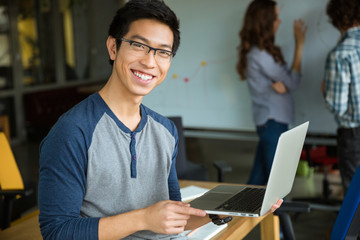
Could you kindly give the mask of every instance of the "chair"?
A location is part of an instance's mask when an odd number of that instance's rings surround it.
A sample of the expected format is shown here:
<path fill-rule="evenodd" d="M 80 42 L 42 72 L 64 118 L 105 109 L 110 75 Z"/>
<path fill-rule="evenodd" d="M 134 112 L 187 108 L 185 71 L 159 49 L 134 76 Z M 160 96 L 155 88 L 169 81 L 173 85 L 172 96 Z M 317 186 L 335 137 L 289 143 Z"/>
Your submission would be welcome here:
<path fill-rule="evenodd" d="M 324 199 L 329 200 L 329 199 L 331 192 L 330 187 L 330 183 L 328 179 L 328 173 L 329 169 L 338 163 L 338 158 L 336 152 L 336 148 L 332 148 L 328 146 L 322 146 L 314 148 L 310 149 L 306 150 L 307 155 L 306 159 L 308 159 L 310 166 L 313 165 L 313 166 L 317 165 L 323 167 L 323 176 L 324 174 L 323 181 L 323 195 Z"/>
<path fill-rule="evenodd" d="M 192 162 L 187 159 L 185 141 L 183 127 L 182 122 L 182 118 L 178 116 L 173 116 L 175 117 L 168 117 L 169 119 L 173 121 L 177 129 L 178 133 L 178 152 L 176 160 L 176 165 L 177 175 L 179 179 L 188 180 L 192 180 L 207 181 L 208 179 L 208 174 L 207 170 L 203 165 Z"/>
<path fill-rule="evenodd" d="M 273 213 L 278 216 L 279 216 L 280 224 L 284 238 L 282 239 L 287 240 L 294 240 L 296 239 L 295 234 L 293 228 L 292 221 L 290 216 L 289 213 L 295 213 L 297 214 L 302 213 L 306 213 L 310 212 L 310 204 L 301 202 L 298 202 L 284 201 L 280 208 L 279 208 Z"/>
<path fill-rule="evenodd" d="M 342 200 L 335 199 L 331 197 L 330 182 L 328 178 L 328 173 L 329 169 L 336 165 L 338 162 L 338 158 L 336 152 L 336 148 L 328 146 L 321 146 L 313 147 L 310 145 L 305 145 L 303 151 L 301 155 L 301 159 L 306 159 L 308 162 L 310 167 L 317 166 L 321 166 L 323 169 L 322 192 L 322 196 L 313 198 L 294 198 L 293 201 L 303 201 L 323 205 L 322 209 L 323 208 L 327 209 L 332 209 L 334 208 L 325 206 L 340 206 Z"/>
<path fill-rule="evenodd" d="M 224 182 L 224 176 L 226 172 L 231 172 L 232 170 L 232 168 L 226 161 L 222 160 L 218 160 L 214 162 L 213 161 L 213 166 L 216 168 L 218 177 L 218 182 Z"/>
<path fill-rule="evenodd" d="M 0 189 L 2 204 L 2 209 L 0 209 L 2 213 L 1 218 L 1 224 L 0 228 L 4 229 L 10 226 L 10 222 L 12 221 L 12 210 L 14 202 L 20 197 L 34 195 L 34 189 L 25 187 L 19 170 L 12 151 L 8 141 L 4 133 L 0 132 Z"/>
<path fill-rule="evenodd" d="M 4 132 L 7 138 L 10 139 L 10 132 L 9 117 L 6 115 L 0 115 L 0 132 Z"/>
<path fill-rule="evenodd" d="M 333 226 L 331 236 L 331 240 L 344 240 L 342 239 L 351 240 L 356 240 L 360 239 L 360 165 L 356 171 L 353 177 L 345 196 L 341 206 L 340 210 Z"/>

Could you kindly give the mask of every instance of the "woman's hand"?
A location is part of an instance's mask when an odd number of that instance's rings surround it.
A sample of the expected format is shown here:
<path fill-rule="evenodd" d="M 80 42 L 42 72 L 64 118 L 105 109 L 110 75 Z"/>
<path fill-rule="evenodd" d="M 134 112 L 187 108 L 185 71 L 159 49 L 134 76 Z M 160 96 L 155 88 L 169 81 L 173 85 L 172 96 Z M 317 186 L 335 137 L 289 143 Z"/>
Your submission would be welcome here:
<path fill-rule="evenodd" d="M 287 92 L 287 89 L 284 83 L 280 81 L 279 81 L 272 83 L 271 86 L 274 91 L 279 94 L 283 94 Z"/>
<path fill-rule="evenodd" d="M 307 27 L 303 21 L 301 20 L 303 19 L 299 19 L 295 20 L 293 25 L 295 41 L 295 47 L 293 63 L 291 68 L 299 73 L 301 72 L 301 62 L 304 44 L 305 42 L 305 37 L 307 29 Z"/>
<path fill-rule="evenodd" d="M 302 19 L 298 19 L 294 21 L 293 27 L 294 31 L 295 43 L 297 47 L 303 47 L 303 46 L 305 42 L 305 37 L 307 29 L 307 27 L 303 21 Z"/>

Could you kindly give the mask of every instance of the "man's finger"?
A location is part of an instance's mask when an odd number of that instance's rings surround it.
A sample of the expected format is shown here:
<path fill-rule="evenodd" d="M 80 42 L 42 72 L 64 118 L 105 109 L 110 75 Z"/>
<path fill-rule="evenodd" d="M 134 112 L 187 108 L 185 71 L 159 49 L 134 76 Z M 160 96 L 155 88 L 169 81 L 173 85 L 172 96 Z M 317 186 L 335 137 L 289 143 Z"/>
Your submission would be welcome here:
<path fill-rule="evenodd" d="M 206 212 L 203 210 L 190 207 L 186 206 L 182 206 L 181 208 L 180 206 L 178 213 L 189 215 L 199 216 L 202 217 L 206 216 Z"/>

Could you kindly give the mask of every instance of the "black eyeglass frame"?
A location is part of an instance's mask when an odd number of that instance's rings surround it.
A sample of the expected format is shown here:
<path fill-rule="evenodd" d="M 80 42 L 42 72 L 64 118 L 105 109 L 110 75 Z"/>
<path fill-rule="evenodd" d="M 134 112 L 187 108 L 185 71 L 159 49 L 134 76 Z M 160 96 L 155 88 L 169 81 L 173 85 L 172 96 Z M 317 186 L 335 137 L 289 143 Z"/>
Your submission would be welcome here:
<path fill-rule="evenodd" d="M 135 43 L 145 46 L 149 48 L 149 50 L 146 54 L 146 55 L 150 53 L 153 49 L 154 51 L 154 56 L 155 56 L 157 51 L 163 51 L 171 54 L 170 57 L 170 61 L 175 57 L 176 53 L 171 51 L 166 50 L 157 48 L 154 48 L 150 46 L 143 43 L 137 42 L 139 41 L 130 40 L 122 38 L 119 39 L 122 41 L 127 42 L 131 45 L 130 46 L 134 43 Z"/>

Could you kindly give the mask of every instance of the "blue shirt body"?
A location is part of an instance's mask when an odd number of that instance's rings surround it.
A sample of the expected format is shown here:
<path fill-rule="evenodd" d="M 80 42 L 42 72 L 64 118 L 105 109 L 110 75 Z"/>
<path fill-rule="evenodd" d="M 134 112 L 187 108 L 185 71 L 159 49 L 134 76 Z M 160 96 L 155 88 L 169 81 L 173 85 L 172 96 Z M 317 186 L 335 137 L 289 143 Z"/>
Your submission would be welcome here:
<path fill-rule="evenodd" d="M 294 105 L 291 93 L 293 91 L 297 88 L 301 80 L 300 76 L 297 72 L 288 70 L 286 66 L 275 61 L 272 55 L 267 52 L 256 47 L 253 47 L 247 55 L 247 66 L 246 73 L 248 85 L 252 100 L 253 118 L 256 126 L 260 126 L 266 123 L 267 120 L 272 119 L 280 123 L 289 124 L 293 123 L 294 119 Z M 287 88 L 288 92 L 284 94 L 279 94 L 272 89 L 271 84 L 280 80 Z"/>
<path fill-rule="evenodd" d="M 118 119 L 106 104 L 98 93 L 95 93 L 62 115 L 41 144 L 40 151 L 39 206 L 40 211 L 39 220 L 42 234 L 45 239 L 98 239 L 98 224 L 101 217 L 111 216 L 148 206 L 162 200 L 172 200 L 181 201 L 180 191 L 175 168 L 175 161 L 177 153 L 177 133 L 175 125 L 166 118 L 141 105 L 141 121 L 137 129 L 132 132 L 124 125 Z M 169 239 L 167 235 L 156 234 L 149 231 L 142 231 L 129 236 L 124 239 Z"/>
<path fill-rule="evenodd" d="M 334 115 L 339 127 L 351 128 L 360 126 L 360 27 L 350 29 L 343 34 L 338 44 L 329 54 L 326 61 L 324 81 L 325 83 L 325 89 L 324 96 L 327 106 Z"/>

